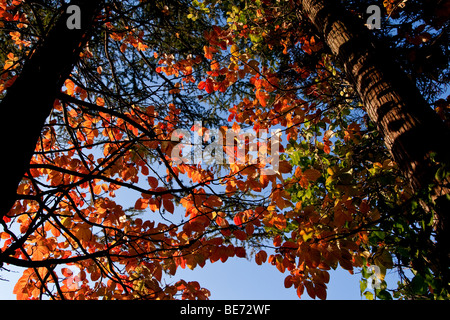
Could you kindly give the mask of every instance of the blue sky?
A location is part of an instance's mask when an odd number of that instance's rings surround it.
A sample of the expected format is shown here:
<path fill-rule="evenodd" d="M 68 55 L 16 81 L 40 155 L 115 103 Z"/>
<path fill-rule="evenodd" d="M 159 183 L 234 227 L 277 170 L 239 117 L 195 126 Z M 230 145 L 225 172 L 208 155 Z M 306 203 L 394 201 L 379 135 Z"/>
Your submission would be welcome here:
<path fill-rule="evenodd" d="M 284 279 L 289 273 L 287 272 L 283 274 L 270 264 L 266 263 L 259 266 L 253 261 L 249 261 L 244 259 L 234 258 L 224 263 L 218 262 L 211 264 L 207 264 L 203 269 L 183 270 L 177 275 L 186 280 L 197 280 L 203 286 L 207 288 L 211 291 L 211 299 L 218 300 L 224 299 L 249 300 L 253 299 L 260 300 L 299 300 L 296 291 L 293 287 L 286 289 L 284 286 Z M 359 287 L 359 283 L 360 275 L 351 275 L 348 271 L 344 270 L 340 268 L 331 274 L 327 299 L 336 300 L 360 300 Z M 312 300 L 305 291 L 301 300 Z"/>
<path fill-rule="evenodd" d="M 218 300 L 298 300 L 296 290 L 292 287 L 287 290 L 284 286 L 284 279 L 288 274 L 288 272 L 282 274 L 273 266 L 266 263 L 259 267 L 255 262 L 240 258 L 234 258 L 223 263 L 219 261 L 212 264 L 208 262 L 204 268 L 197 268 L 193 270 L 187 269 L 179 269 L 173 279 L 167 278 L 166 281 L 175 281 L 181 278 L 187 281 L 197 281 L 204 287 L 211 291 L 211 299 Z M 328 299 L 333 300 L 360 300 L 359 287 L 360 274 L 351 275 L 348 271 L 344 270 L 339 267 L 336 271 L 332 271 L 328 291 Z M 1 272 L 0 277 L 11 280 L 8 282 L 0 281 L 0 300 L 15 299 L 15 295 L 12 293 L 15 283 L 22 274 L 13 272 L 9 273 Z M 301 300 L 311 300 L 305 292 Z"/>

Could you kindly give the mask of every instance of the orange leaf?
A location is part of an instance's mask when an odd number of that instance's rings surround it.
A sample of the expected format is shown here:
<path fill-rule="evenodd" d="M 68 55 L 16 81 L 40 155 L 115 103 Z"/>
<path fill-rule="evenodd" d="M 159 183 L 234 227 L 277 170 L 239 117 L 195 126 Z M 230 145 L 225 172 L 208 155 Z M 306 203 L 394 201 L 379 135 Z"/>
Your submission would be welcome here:
<path fill-rule="evenodd" d="M 200 81 L 198 85 L 198 89 L 203 90 L 205 88 L 206 82 L 204 81 Z"/>
<path fill-rule="evenodd" d="M 141 166 L 141 173 L 146 176 L 149 174 L 149 170 L 147 166 L 146 165 L 142 165 L 144 166 Z"/>
<path fill-rule="evenodd" d="M 84 225 L 81 225 L 76 233 L 76 235 L 80 240 L 85 241 L 90 241 L 92 237 L 92 233 L 90 229 Z"/>
<path fill-rule="evenodd" d="M 218 61 L 214 60 L 213 60 L 210 65 L 211 66 L 211 70 L 216 71 L 214 70 L 218 70 L 220 69 L 220 65 Z"/>
<path fill-rule="evenodd" d="M 75 86 L 74 82 L 69 79 L 68 78 L 65 82 L 65 85 L 67 89 L 67 94 L 73 96 L 75 91 Z"/>
<path fill-rule="evenodd" d="M 143 199 L 141 198 L 137 200 L 135 204 L 135 209 L 138 210 L 143 210 L 147 208 L 148 204 L 148 199 Z"/>
<path fill-rule="evenodd" d="M 33 269 L 29 268 L 24 271 L 22 276 L 20 278 L 16 283 L 13 290 L 13 293 L 17 295 L 17 299 L 21 300 L 29 298 L 27 292 L 28 291 L 26 287 L 30 279 L 32 279 L 35 277 L 35 273 Z"/>
<path fill-rule="evenodd" d="M 295 176 L 296 177 L 300 179 L 304 176 L 303 175 L 302 171 L 300 167 L 297 167 L 294 174 Z"/>
<path fill-rule="evenodd" d="M 229 224 L 227 220 L 219 216 L 217 216 L 216 219 L 216 223 L 222 228 L 228 228 L 229 226 Z"/>
<path fill-rule="evenodd" d="M 93 188 L 94 194 L 95 194 L 97 195 L 101 193 L 102 187 L 102 185 L 97 185 Z"/>
<path fill-rule="evenodd" d="M 213 47 L 209 46 L 204 46 L 204 53 L 205 51 L 204 56 L 208 59 L 213 59 L 213 53 L 218 52 L 216 51 L 218 50 Z"/>
<path fill-rule="evenodd" d="M 103 107 L 105 104 L 105 102 L 103 98 L 99 97 L 96 99 L 96 104 L 101 107 Z"/>
<path fill-rule="evenodd" d="M 265 107 L 267 104 L 267 99 L 269 98 L 269 94 L 268 93 L 263 91 L 257 90 L 255 95 L 262 107 Z"/>
<path fill-rule="evenodd" d="M 209 197 L 208 198 L 205 202 L 204 205 L 209 207 L 210 208 L 215 207 L 219 207 L 221 206 L 223 202 L 218 196 L 213 195 Z"/>
<path fill-rule="evenodd" d="M 60 230 L 54 227 L 51 228 L 51 232 L 55 237 L 59 237 L 61 233 L 60 234 Z"/>
<path fill-rule="evenodd" d="M 95 270 L 96 271 L 92 272 L 90 277 L 92 281 L 96 281 L 100 278 L 101 274 L 99 271 Z"/>

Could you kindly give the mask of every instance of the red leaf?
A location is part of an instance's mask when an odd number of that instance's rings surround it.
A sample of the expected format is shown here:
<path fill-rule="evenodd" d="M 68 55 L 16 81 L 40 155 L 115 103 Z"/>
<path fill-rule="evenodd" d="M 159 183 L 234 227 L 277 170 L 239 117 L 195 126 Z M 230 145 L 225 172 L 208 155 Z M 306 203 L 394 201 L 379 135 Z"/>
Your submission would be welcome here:
<path fill-rule="evenodd" d="M 246 257 L 246 253 L 245 248 L 241 247 L 236 247 L 235 250 L 235 255 L 240 258 L 244 258 Z"/>
<path fill-rule="evenodd" d="M 205 81 L 201 81 L 200 83 L 199 81 L 198 88 L 198 89 L 203 90 L 205 88 L 206 82 Z"/>
<path fill-rule="evenodd" d="M 327 295 L 326 286 L 325 284 L 317 283 L 315 285 L 315 293 L 318 298 L 322 300 L 326 300 Z"/>
<path fill-rule="evenodd" d="M 156 189 L 158 186 L 158 180 L 154 177 L 148 177 L 148 182 L 152 189 Z"/>
<path fill-rule="evenodd" d="M 210 94 L 210 93 L 214 92 L 214 87 L 213 83 L 211 79 L 207 79 L 206 81 L 206 85 L 205 88 L 206 92 Z"/>
<path fill-rule="evenodd" d="M 234 236 L 239 240 L 243 241 L 247 239 L 247 235 L 244 231 L 240 230 L 236 230 L 234 231 L 233 232 Z"/>
<path fill-rule="evenodd" d="M 312 282 L 308 281 L 306 281 L 305 284 L 305 286 L 307 290 L 308 295 L 312 298 L 315 299 L 316 295 L 314 287 Z"/>
<path fill-rule="evenodd" d="M 255 260 L 258 265 L 261 265 L 263 263 L 267 260 L 267 253 L 263 250 L 259 251 L 255 256 Z"/>
<path fill-rule="evenodd" d="M 92 281 L 96 281 L 100 278 L 101 274 L 100 272 L 96 271 L 94 272 L 92 272 L 91 275 L 91 279 Z"/>
<path fill-rule="evenodd" d="M 290 288 L 293 284 L 292 279 L 292 275 L 289 275 L 285 278 L 284 283 L 285 288 Z"/>
<path fill-rule="evenodd" d="M 254 225 L 251 223 L 247 223 L 247 225 L 245 227 L 246 232 L 248 236 L 252 236 L 254 232 Z"/>
<path fill-rule="evenodd" d="M 304 291 L 304 286 L 301 284 L 300 284 L 297 289 L 297 294 L 300 299 Z"/>
<path fill-rule="evenodd" d="M 240 215 L 236 215 L 233 220 L 234 220 L 234 222 L 237 226 L 241 226 L 242 224 L 243 223 L 241 218 Z"/>
<path fill-rule="evenodd" d="M 62 268 L 62 270 L 61 271 L 64 277 L 69 277 L 73 275 L 73 274 L 72 270 L 71 270 L 67 268 Z"/>
<path fill-rule="evenodd" d="M 163 199 L 163 205 L 165 209 L 169 212 L 173 214 L 174 212 L 174 205 L 172 201 L 168 199 Z"/>

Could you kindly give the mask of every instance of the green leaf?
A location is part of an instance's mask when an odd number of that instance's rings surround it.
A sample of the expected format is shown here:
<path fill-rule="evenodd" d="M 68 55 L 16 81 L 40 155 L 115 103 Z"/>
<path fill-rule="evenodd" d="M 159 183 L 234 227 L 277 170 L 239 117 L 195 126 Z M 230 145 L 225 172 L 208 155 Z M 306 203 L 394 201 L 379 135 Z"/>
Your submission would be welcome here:
<path fill-rule="evenodd" d="M 427 286 L 423 277 L 418 274 L 412 279 L 411 284 L 411 286 L 414 292 L 418 294 L 426 294 L 427 292 Z"/>
<path fill-rule="evenodd" d="M 372 272 L 369 272 L 366 266 L 365 265 L 361 271 L 362 275 L 363 278 L 368 279 L 372 274 Z"/>
<path fill-rule="evenodd" d="M 360 281 L 360 291 L 362 295 L 364 291 L 365 291 L 367 287 L 367 281 L 368 280 L 364 279 Z"/>
<path fill-rule="evenodd" d="M 371 233 L 381 240 L 384 240 L 385 238 L 385 233 L 381 231 L 374 231 Z"/>
<path fill-rule="evenodd" d="M 249 36 L 250 40 L 254 43 L 258 43 L 261 42 L 262 38 L 259 34 L 250 34 Z"/>
<path fill-rule="evenodd" d="M 437 171 L 435 175 L 435 179 L 438 181 L 443 181 L 449 174 L 446 169 L 445 166 L 441 166 Z"/>
<path fill-rule="evenodd" d="M 382 300 L 392 300 L 392 296 L 391 295 L 388 291 L 384 290 L 381 290 L 381 291 L 377 293 L 377 297 Z"/>

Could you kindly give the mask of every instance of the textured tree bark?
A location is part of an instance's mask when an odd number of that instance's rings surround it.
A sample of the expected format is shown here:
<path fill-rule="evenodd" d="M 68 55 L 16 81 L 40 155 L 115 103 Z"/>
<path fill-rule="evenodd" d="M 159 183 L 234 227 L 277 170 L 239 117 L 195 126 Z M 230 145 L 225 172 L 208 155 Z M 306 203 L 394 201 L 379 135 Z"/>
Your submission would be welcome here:
<path fill-rule="evenodd" d="M 8 90 L 6 95 L 0 104 L 3 122 L 0 131 L 2 154 L 0 160 L 2 171 L 2 195 L 0 199 L 0 220 L 15 204 L 17 187 L 26 172 L 46 120 L 50 113 L 57 95 L 79 58 L 81 51 L 86 44 L 93 27 L 93 23 L 101 7 L 103 0 L 73 0 L 69 5 L 76 5 L 80 8 L 81 16 L 81 29 L 71 29 L 67 28 L 67 19 L 71 16 L 65 12 L 66 7 L 60 9 L 60 15 L 53 27 L 37 46 L 25 64 L 20 74 L 14 83 Z"/>
<path fill-rule="evenodd" d="M 439 184 L 435 179 L 436 165 L 429 156 L 433 153 L 436 155 L 435 159 L 441 164 L 450 162 L 448 143 L 450 136 L 449 130 L 424 99 L 417 88 L 393 61 L 386 50 L 381 49 L 374 41 L 370 33 L 363 23 L 349 13 L 334 0 L 300 0 L 302 13 L 308 17 L 321 35 L 332 52 L 341 62 L 348 79 L 357 91 L 371 120 L 377 125 L 384 138 L 386 146 L 415 191 L 427 188 L 432 182 L 437 184 L 433 191 L 433 199 L 438 203 L 435 207 L 437 224 L 436 228 L 438 249 L 442 271 L 448 275 L 450 238 L 449 218 L 450 208 L 445 196 L 449 191 L 448 181 Z"/>

